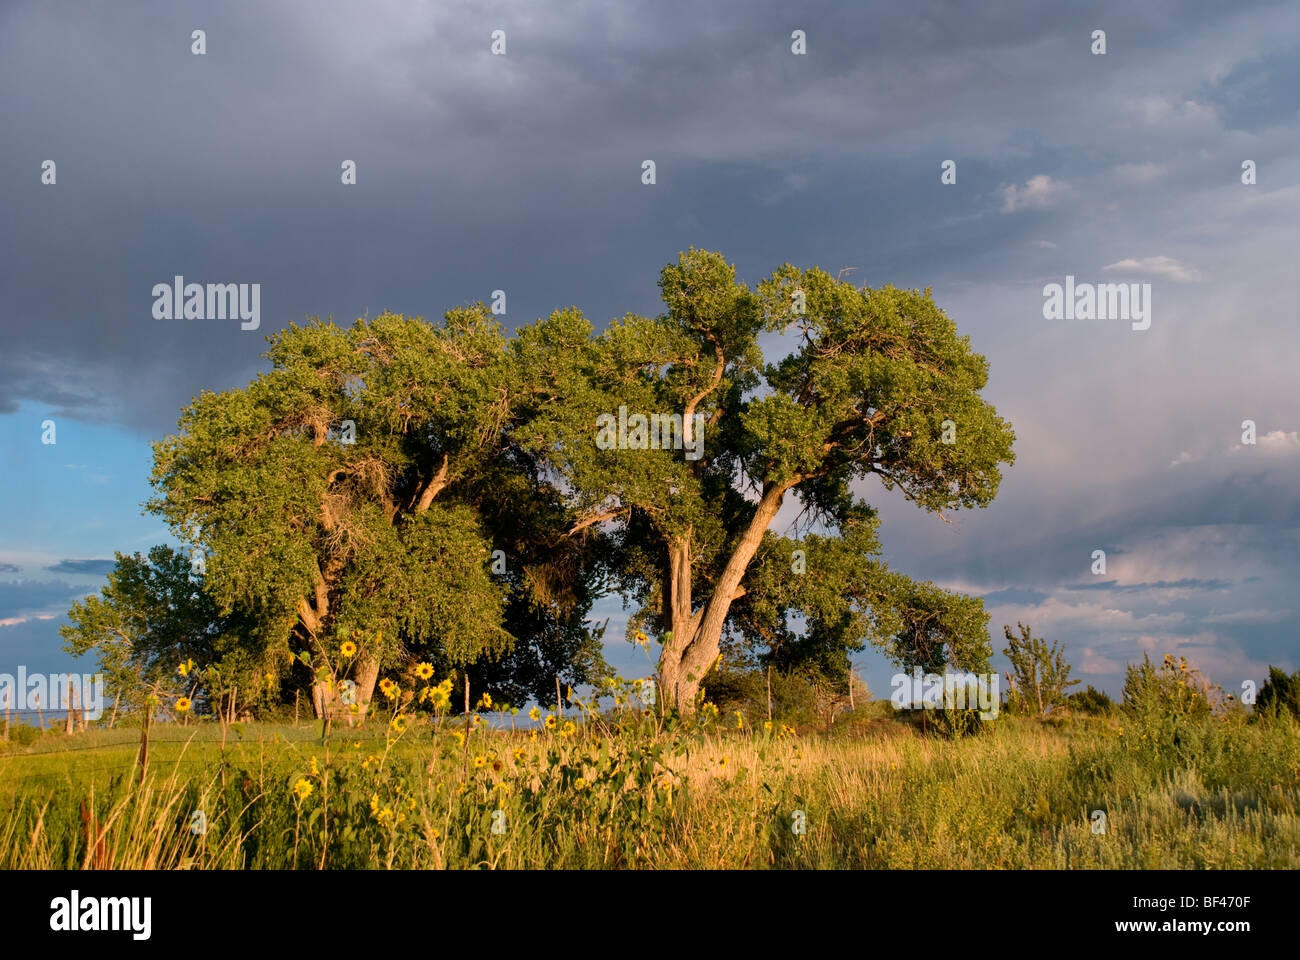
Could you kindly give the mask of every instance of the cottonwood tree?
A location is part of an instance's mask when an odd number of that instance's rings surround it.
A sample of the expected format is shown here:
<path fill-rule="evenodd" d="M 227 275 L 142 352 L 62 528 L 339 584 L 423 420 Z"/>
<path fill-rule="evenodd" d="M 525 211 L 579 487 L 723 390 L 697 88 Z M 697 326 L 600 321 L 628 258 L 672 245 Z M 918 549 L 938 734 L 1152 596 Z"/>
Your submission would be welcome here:
<path fill-rule="evenodd" d="M 1041 638 L 1033 637 L 1030 627 L 1018 622 L 1019 635 L 1014 635 L 1009 625 L 1004 625 L 1004 634 L 1009 643 L 1003 652 L 1012 664 L 1012 688 L 1009 692 L 1009 701 L 1012 707 L 1041 717 L 1053 708 L 1066 702 L 1069 688 L 1077 685 L 1082 681 L 1069 679 L 1071 668 L 1064 658 L 1064 644 L 1058 641 L 1048 644 Z"/>
<path fill-rule="evenodd" d="M 204 577 L 192 570 L 192 559 L 163 544 L 150 549 L 148 555 L 119 553 L 100 593 L 73 604 L 68 613 L 69 623 L 59 628 L 65 650 L 76 657 L 94 652 L 115 703 L 135 708 L 154 684 L 174 682 L 179 664 L 192 658 L 198 665 L 224 661 L 229 673 L 242 666 L 235 679 L 251 691 L 258 689 L 256 678 L 262 659 L 262 640 L 253 619 L 242 613 L 222 614 L 203 586 Z M 209 694 L 196 673 L 197 695 L 204 698 Z"/>
<path fill-rule="evenodd" d="M 318 320 L 276 333 L 266 356 L 273 368 L 242 389 L 202 394 L 182 413 L 177 434 L 155 444 L 152 510 L 163 515 L 177 535 L 207 551 L 208 587 L 224 608 L 256 609 L 269 636 L 283 637 L 285 654 L 304 649 L 324 671 L 313 685 L 313 704 L 321 715 L 339 696 L 331 676 L 338 666 L 338 642 L 356 630 L 364 632 L 354 672 L 360 702 L 369 702 L 379 670 L 415 653 L 452 665 L 506 652 L 514 641 L 502 619 L 511 583 L 491 573 L 493 534 L 525 516 L 535 529 L 564 512 L 554 493 L 523 469 L 528 456 L 504 443 L 516 405 L 533 394 L 528 373 L 517 366 L 500 329 L 482 304 L 450 311 L 439 325 L 387 313 L 344 329 Z M 536 592 L 581 575 L 572 537 L 533 569 L 521 571 Z"/>
<path fill-rule="evenodd" d="M 997 491 L 1001 464 L 1012 462 L 1013 432 L 979 393 L 987 382 L 987 365 L 925 291 L 858 288 L 818 269 L 802 270 L 787 264 L 753 289 L 736 281 L 734 268 L 719 254 L 691 249 L 661 271 L 660 288 L 667 310 L 656 318 L 628 315 L 597 336 L 577 311 L 565 311 L 520 332 L 519 341 L 536 351 L 547 344 L 564 401 L 538 408 L 536 416 L 518 427 L 519 442 L 550 464 L 563 483 L 573 515 L 570 535 L 604 524 L 616 554 L 611 573 L 625 597 L 639 604 L 629 628 L 648 627 L 660 639 L 659 680 L 666 698 L 681 711 L 693 710 L 700 681 L 716 659 L 735 606 L 755 585 L 755 562 L 771 525 L 789 496 L 798 499 L 804 514 L 833 533 L 862 514 L 851 486 L 869 475 L 931 512 L 988 505 Z M 680 416 L 682 449 L 657 447 L 630 415 Z M 598 417 L 619 412 L 625 406 L 631 426 L 623 449 L 596 443 Z M 776 364 L 764 364 L 758 336 L 795 328 L 796 348 Z M 695 415 L 703 417 L 702 453 L 697 460 L 686 456 L 702 439 L 696 434 Z M 808 574 L 838 585 L 837 572 L 809 567 Z"/>

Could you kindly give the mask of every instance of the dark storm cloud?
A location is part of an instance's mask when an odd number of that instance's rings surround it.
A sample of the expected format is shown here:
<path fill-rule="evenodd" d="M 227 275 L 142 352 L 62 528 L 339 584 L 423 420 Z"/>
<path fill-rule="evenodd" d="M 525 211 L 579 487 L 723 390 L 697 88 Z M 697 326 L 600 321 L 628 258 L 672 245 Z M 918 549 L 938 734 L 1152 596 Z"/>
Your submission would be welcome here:
<path fill-rule="evenodd" d="M 332 314 L 342 321 L 384 309 L 427 314 L 507 288 L 512 322 L 578 301 L 598 323 L 629 310 L 653 312 L 657 267 L 693 242 L 736 256 L 751 281 L 787 259 L 918 283 L 997 249 L 980 223 L 979 192 L 960 203 L 897 185 L 932 180 L 938 160 L 960 147 L 964 176 L 1007 183 L 1024 181 L 1036 144 L 1076 145 L 1104 122 L 1109 138 L 1136 135 L 1150 125 L 1125 103 L 1124 79 L 1142 71 L 1186 72 L 1209 36 L 1231 60 L 1251 15 L 1212 4 L 1109 5 L 1090 12 L 1017 3 L 988 11 L 960 4 L 896 5 L 847 11 L 840 4 L 712 6 L 679 3 L 528 5 L 139 4 L 120 8 L 23 3 L 8 5 L 0 38 L 1 119 L 9 145 L 0 158 L 0 201 L 18 227 L 0 240 L 7 316 L 0 333 L 0 411 L 25 398 L 52 404 L 65 415 L 127 422 L 156 434 L 173 426 L 180 406 L 199 389 L 239 386 L 257 369 L 264 334 L 307 314 Z M 152 320 L 150 289 L 179 273 L 196 282 L 261 282 L 263 329 L 245 333 L 229 322 Z M 1113 34 L 1106 67 L 1087 55 L 1087 33 L 1104 20 Z M 1031 219 L 995 225 L 1006 241 L 1045 229 Z M 341 159 L 359 162 L 359 186 L 345 190 L 338 182 Z M 508 56 L 491 57 L 487 37 L 497 26 L 508 30 Z M 639 183 L 640 162 L 651 157 L 660 165 L 653 192 Z M 793 28 L 808 32 L 810 56 L 788 53 Z M 58 186 L 38 184 L 43 159 L 57 160 Z M 189 53 L 193 28 L 207 30 L 207 55 Z M 938 215 L 954 222 L 938 233 L 920 226 Z"/>
<path fill-rule="evenodd" d="M 88 593 L 86 588 L 78 587 L 63 581 L 0 581 L 0 622 L 66 612 L 73 602 Z"/>
<path fill-rule="evenodd" d="M 262 366 L 263 336 L 314 313 L 344 322 L 385 309 L 426 316 L 506 290 L 509 326 L 575 303 L 599 326 L 624 312 L 657 313 L 657 270 L 690 244 L 723 251 L 753 283 L 783 262 L 853 270 L 855 282 L 928 287 L 990 362 L 989 398 L 1017 429 L 1017 457 L 993 505 L 945 524 L 865 484 L 884 519 L 881 535 L 891 567 L 988 593 L 989 608 L 1011 617 L 1031 609 L 1089 650 L 1098 676 L 1152 643 L 1217 644 L 1254 662 L 1283 649 L 1298 623 L 1283 601 L 1300 570 L 1294 365 L 1300 350 L 1294 251 L 1300 244 L 1300 133 L 1295 126 L 1300 7 L 1282 2 L 1042 4 L 996 4 L 397 3 L 142 3 L 129 5 L 11 2 L 0 8 L 0 204 L 11 226 L 0 238 L 0 414 L 36 400 L 60 416 L 129 427 L 145 438 L 173 430 L 180 408 L 202 389 L 242 387 Z M 1071 273 L 1090 280 L 1147 279 L 1154 285 L 1155 320 L 1143 335 L 1121 325 L 1044 323 L 1041 287 Z M 261 283 L 261 330 L 241 332 L 236 321 L 154 321 L 151 288 L 180 274 L 191 282 Z M 1086 584 L 1093 550 L 1106 549 L 1114 587 Z M 1233 451 L 1246 416 L 1273 440 Z M 507 30 L 508 56 L 490 56 L 489 33 Z M 1259 163 L 1258 186 L 1238 182 L 1243 158 Z M 958 161 L 957 185 L 938 184 L 941 160 Z M 808 56 L 790 55 L 791 30 L 807 31 Z M 1107 30 L 1107 56 L 1087 52 L 1093 29 Z M 358 162 L 358 185 L 339 185 L 342 160 Z M 58 162 L 58 185 L 39 184 L 44 159 Z M 208 54 L 190 55 L 192 29 L 206 30 Z M 656 160 L 657 185 L 639 183 L 644 159 Z"/>
<path fill-rule="evenodd" d="M 52 572 L 86 575 L 105 575 L 114 568 L 116 561 L 111 559 L 64 559 L 53 565 L 47 566 L 46 569 Z"/>
<path fill-rule="evenodd" d="M 1184 578 L 1177 581 L 1160 581 L 1152 583 L 1119 584 L 1117 580 L 1110 580 L 1095 584 L 1068 584 L 1062 588 L 1071 591 L 1086 591 L 1090 590 L 1132 592 L 1143 592 L 1157 590 L 1184 589 L 1221 591 L 1229 589 L 1232 585 L 1231 581 L 1219 580 L 1202 580 L 1194 578 Z"/>

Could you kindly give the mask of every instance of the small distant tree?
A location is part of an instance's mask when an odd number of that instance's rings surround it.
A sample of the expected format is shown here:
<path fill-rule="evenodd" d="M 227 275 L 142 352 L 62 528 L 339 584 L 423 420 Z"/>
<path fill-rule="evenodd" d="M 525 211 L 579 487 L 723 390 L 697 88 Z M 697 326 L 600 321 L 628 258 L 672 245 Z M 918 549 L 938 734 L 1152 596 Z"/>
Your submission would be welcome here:
<path fill-rule="evenodd" d="M 1019 636 L 1014 635 L 1009 625 L 1004 625 L 1004 633 L 1009 645 L 1002 651 L 1012 664 L 1012 688 L 1007 696 L 1012 710 L 1034 713 L 1040 717 L 1066 701 L 1068 688 L 1076 685 L 1081 681 L 1069 679 L 1070 665 L 1065 662 L 1063 642 L 1055 641 L 1049 645 L 1043 639 L 1032 636 L 1031 629 L 1018 621 Z"/>
<path fill-rule="evenodd" d="M 203 576 L 192 571 L 190 558 L 166 545 L 152 547 L 147 556 L 116 554 L 116 563 L 99 595 L 74 603 L 68 613 L 69 624 L 60 628 L 65 650 L 77 657 L 93 652 L 98 656 L 98 668 L 105 676 L 107 691 L 120 706 L 137 708 L 153 685 L 175 682 L 178 664 L 190 660 L 204 666 L 223 663 L 232 682 L 253 690 L 257 676 L 265 669 L 258 637 L 247 617 L 237 613 L 223 615 L 205 588 Z M 204 700 L 211 692 L 195 675 L 189 686 Z"/>
<path fill-rule="evenodd" d="M 1300 669 L 1290 676 L 1280 669 L 1270 665 L 1268 678 L 1258 693 L 1255 705 L 1255 715 L 1259 717 L 1277 717 L 1288 714 L 1293 718 L 1300 719 Z"/>

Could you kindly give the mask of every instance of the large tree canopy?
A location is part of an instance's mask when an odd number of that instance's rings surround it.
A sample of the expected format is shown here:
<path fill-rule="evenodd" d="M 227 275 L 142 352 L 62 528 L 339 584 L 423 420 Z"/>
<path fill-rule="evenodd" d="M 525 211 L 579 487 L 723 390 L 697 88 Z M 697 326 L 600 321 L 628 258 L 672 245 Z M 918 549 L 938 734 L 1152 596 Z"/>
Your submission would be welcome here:
<path fill-rule="evenodd" d="M 155 445 L 154 485 L 159 492 L 148 506 L 165 516 L 175 532 L 209 553 L 207 587 L 223 607 L 251 609 L 326 664 L 339 639 L 361 629 L 364 637 L 356 678 L 363 702 L 369 699 L 379 670 L 415 653 L 452 665 L 503 654 L 515 643 L 505 618 L 507 603 L 519 624 L 564 632 L 573 645 L 589 600 L 581 542 L 552 538 L 547 524 L 563 523 L 563 505 L 524 452 L 510 446 L 507 428 L 537 393 L 537 375 L 518 366 L 499 327 L 481 305 L 450 311 L 440 325 L 388 314 L 343 329 L 318 321 L 288 328 L 271 339 L 271 370 L 244 389 L 202 394 L 182 415 L 178 434 Z M 318 712 L 334 700 L 334 687 L 323 681 L 313 689 Z"/>
<path fill-rule="evenodd" d="M 702 678 L 718 657 L 723 630 L 748 631 L 758 643 L 790 642 L 782 618 L 802 604 L 811 617 L 812 643 L 829 632 L 848 644 L 892 630 L 894 653 L 911 644 L 928 652 L 907 654 L 931 663 L 938 651 L 954 662 L 986 663 L 988 640 L 982 613 L 960 599 L 865 563 L 873 546 L 869 512 L 853 485 L 870 474 L 930 512 L 988 504 L 997 491 L 1000 464 L 1012 462 L 1012 429 L 981 396 L 988 366 L 926 292 L 859 288 L 822 272 L 785 265 L 751 291 L 720 254 L 692 249 L 662 271 L 660 287 L 667 311 L 654 319 L 629 315 L 596 337 L 571 313 L 556 315 L 520 337 L 574 345 L 564 351 L 565 402 L 542 407 L 521 429 L 523 443 L 561 475 L 578 532 L 593 524 L 611 525 L 619 553 L 613 566 L 624 593 L 641 607 L 632 624 L 653 629 L 662 643 L 659 671 L 664 692 L 679 709 L 691 710 Z M 768 529 L 790 494 L 798 498 L 809 518 L 853 549 L 809 542 L 807 574 L 817 580 L 796 590 L 767 567 L 790 564 L 792 545 L 774 540 Z M 631 415 L 680 415 L 685 450 L 653 444 Z M 799 345 L 778 363 L 764 365 L 757 338 L 794 326 Z M 593 424 L 622 408 L 629 423 L 626 445 L 596 444 Z"/>
<path fill-rule="evenodd" d="M 598 633 L 584 619 L 595 597 L 612 589 L 635 607 L 628 630 L 646 629 L 660 640 L 659 682 L 672 705 L 689 711 L 725 639 L 751 644 L 777 666 L 810 665 L 834 675 L 866 641 L 882 645 L 900 664 L 971 669 L 987 664 L 989 643 L 982 604 L 890 571 L 880 559 L 876 514 L 862 497 L 868 475 L 932 513 L 989 504 L 997 491 L 1001 465 L 1012 461 L 1012 429 L 981 396 L 988 365 L 925 291 L 859 288 L 821 271 L 785 265 L 751 290 L 720 254 L 692 249 L 664 268 L 659 283 L 666 310 L 655 318 L 627 315 L 598 334 L 576 308 L 559 310 L 507 337 L 482 305 L 451 310 L 439 324 L 388 314 L 343 329 L 317 320 L 271 337 L 270 369 L 244 389 L 204 394 L 183 412 L 178 433 L 156 445 L 152 508 L 209 555 L 206 586 L 223 610 L 253 611 L 268 651 L 306 649 L 326 664 L 340 637 L 365 631 L 357 681 L 365 699 L 380 669 L 417 655 L 444 665 L 473 664 L 478 679 L 513 697 L 543 696 L 558 672 L 577 682 L 602 673 Z M 764 363 L 759 337 L 793 329 L 793 349 L 775 363 Z M 786 502 L 800 506 L 802 538 L 770 530 Z M 333 691 L 324 681 L 314 690 L 318 710 L 327 708 Z"/>

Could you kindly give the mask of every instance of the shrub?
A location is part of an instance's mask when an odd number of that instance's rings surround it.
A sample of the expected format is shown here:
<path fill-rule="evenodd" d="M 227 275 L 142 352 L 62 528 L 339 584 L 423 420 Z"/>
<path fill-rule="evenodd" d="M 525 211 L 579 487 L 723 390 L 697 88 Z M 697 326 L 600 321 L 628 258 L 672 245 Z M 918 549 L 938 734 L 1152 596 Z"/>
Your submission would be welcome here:
<path fill-rule="evenodd" d="M 29 746 L 38 740 L 42 734 L 37 728 L 24 723 L 19 723 L 11 726 L 9 730 L 9 742 L 19 746 Z"/>
<path fill-rule="evenodd" d="M 1143 664 L 1127 666 L 1123 697 L 1125 711 L 1136 717 L 1144 719 L 1167 718 L 1202 718 L 1211 715 L 1210 686 L 1198 671 L 1188 668 L 1186 659 L 1166 655 L 1158 669 L 1145 654 Z"/>
<path fill-rule="evenodd" d="M 1091 715 L 1100 716 L 1112 714 L 1116 709 L 1115 702 L 1104 692 L 1096 689 L 1089 684 L 1085 690 L 1071 695 L 1067 698 L 1067 704 L 1079 712 Z"/>
<path fill-rule="evenodd" d="M 1300 670 L 1289 676 L 1282 670 L 1270 665 L 1268 678 L 1258 694 L 1255 705 L 1255 716 L 1274 718 L 1287 714 L 1294 718 L 1300 719 Z"/>

